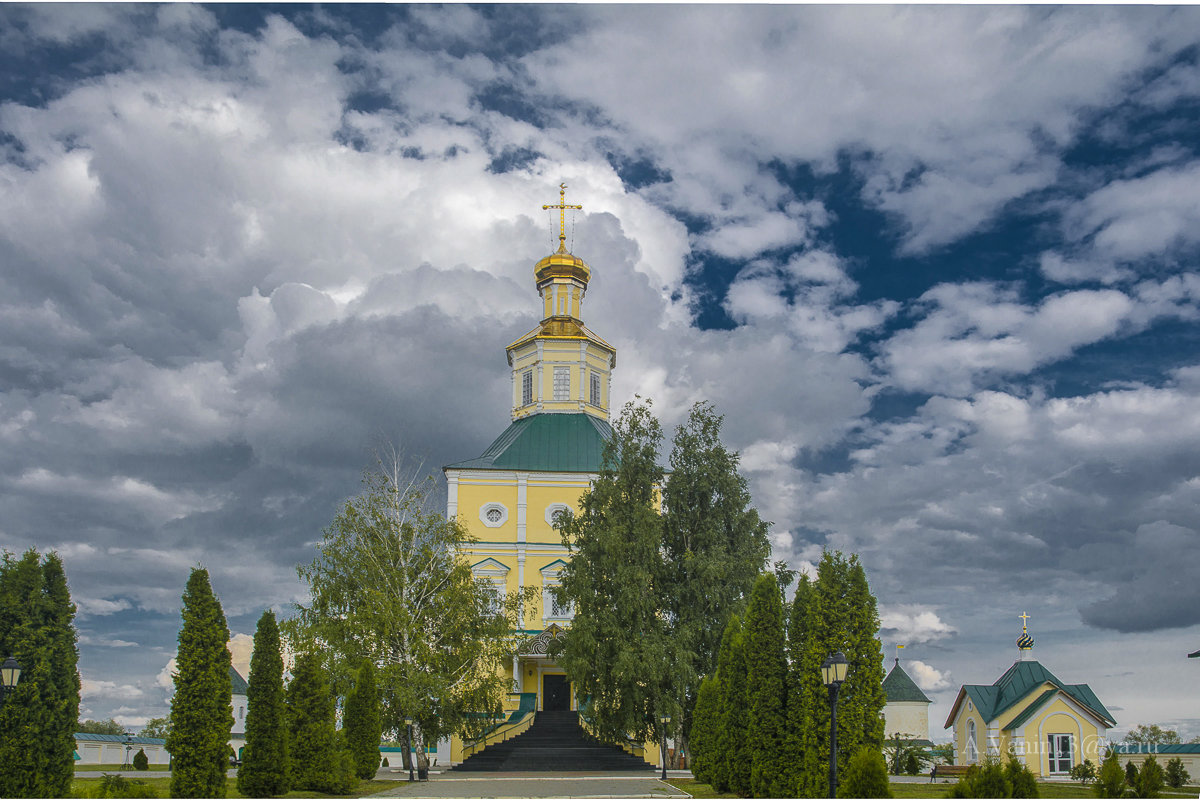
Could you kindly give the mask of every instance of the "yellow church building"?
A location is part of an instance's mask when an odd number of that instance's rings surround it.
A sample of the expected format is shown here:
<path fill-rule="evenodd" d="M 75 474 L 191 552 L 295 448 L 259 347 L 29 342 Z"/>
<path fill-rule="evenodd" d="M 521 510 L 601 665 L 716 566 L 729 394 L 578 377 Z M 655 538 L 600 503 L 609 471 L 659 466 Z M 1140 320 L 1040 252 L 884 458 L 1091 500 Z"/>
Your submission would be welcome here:
<path fill-rule="evenodd" d="M 1034 642 L 1024 624 L 1022 634 L 1018 639 L 1019 660 L 991 685 L 965 685 L 960 688 L 945 724 L 946 729 L 952 727 L 955 764 L 966 765 L 978 763 L 987 755 L 1000 758 L 1011 750 L 1038 778 L 1066 777 L 1072 767 L 1087 758 L 1098 765 L 1104 754 L 1107 730 L 1117 723 L 1087 684 L 1065 684 L 1030 655 Z"/>
<path fill-rule="evenodd" d="M 533 276 L 541 302 L 541 321 L 533 330 L 505 347 L 511 374 L 511 423 L 479 457 L 443 467 L 447 486 L 447 516 L 462 521 L 476 540 L 466 552 L 477 580 L 492 583 L 501 593 L 536 587 L 538 599 L 523 609 L 516 653 L 505 669 L 510 688 L 506 720 L 482 743 L 464 743 L 451 739 L 450 761 L 456 763 L 486 744 L 520 733 L 531 723 L 535 711 L 576 711 L 576 699 L 563 669 L 546 653 L 550 644 L 570 623 L 574 610 L 557 604 L 551 589 L 559 584 L 559 573 L 570 555 L 554 525 L 555 516 L 566 509 L 577 513 L 580 499 L 600 472 L 604 445 L 613 433 L 609 421 L 611 374 L 616 365 L 616 349 L 582 324 L 582 306 L 591 275 L 589 265 L 566 249 L 565 210 L 581 208 L 565 204 L 565 184 L 558 204 L 544 207 L 560 210 L 559 248 L 536 263 Z"/>

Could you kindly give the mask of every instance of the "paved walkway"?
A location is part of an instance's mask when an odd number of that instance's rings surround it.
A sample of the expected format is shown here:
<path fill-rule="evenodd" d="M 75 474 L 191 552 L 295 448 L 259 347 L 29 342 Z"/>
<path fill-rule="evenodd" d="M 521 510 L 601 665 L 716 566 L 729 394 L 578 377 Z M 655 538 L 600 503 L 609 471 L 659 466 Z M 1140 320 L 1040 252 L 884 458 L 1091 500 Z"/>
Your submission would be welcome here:
<path fill-rule="evenodd" d="M 583 772 L 563 773 L 525 772 L 469 773 L 432 773 L 428 782 L 407 782 L 407 773 L 387 775 L 381 772 L 376 779 L 397 778 L 397 786 L 371 796 L 376 797 L 402 797 L 408 800 L 420 800 L 426 798 L 626 798 L 689 798 L 688 794 L 650 775 L 620 775 Z M 669 777 L 690 776 L 687 771 L 668 771 Z"/>

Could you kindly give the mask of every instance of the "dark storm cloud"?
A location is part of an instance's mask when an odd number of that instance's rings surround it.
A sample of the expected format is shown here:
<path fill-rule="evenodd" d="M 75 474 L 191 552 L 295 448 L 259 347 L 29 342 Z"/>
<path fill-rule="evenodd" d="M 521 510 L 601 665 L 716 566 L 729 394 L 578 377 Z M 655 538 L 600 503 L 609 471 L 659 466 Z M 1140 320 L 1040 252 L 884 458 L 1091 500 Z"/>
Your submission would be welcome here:
<path fill-rule="evenodd" d="M 1058 674 L 1077 681 L 1119 635 L 1150 653 L 1166 646 L 1153 632 L 1195 625 L 1199 576 L 1186 556 L 1200 530 L 1200 372 L 1188 347 L 1200 316 L 1200 283 L 1192 277 L 1200 145 L 1179 128 L 1200 88 L 1193 50 L 1200 31 L 1195 9 L 1145 8 L 536 7 L 230 8 L 162 5 L 0 7 L 0 547 L 59 547 L 80 609 L 88 708 L 134 721 L 161 714 L 181 588 L 191 566 L 206 564 L 238 634 L 267 606 L 285 609 L 304 592 L 294 574 L 381 444 L 391 441 L 432 468 L 475 456 L 507 425 L 511 379 L 502 348 L 538 321 L 531 265 L 557 244 L 557 217 L 540 214 L 561 181 L 584 207 L 569 241 L 594 269 L 583 317 L 619 350 L 614 397 L 649 396 L 669 427 L 697 400 L 715 401 L 772 532 L 776 555 L 803 568 L 827 545 L 863 554 L 889 636 L 922 645 L 921 677 L 941 704 L 961 679 L 977 683 L 1011 645 L 1017 612 L 1032 597 Z M 1149 721 L 1168 712 L 1174 672 L 1166 668 L 1134 689 L 1105 673 L 1104 697 Z"/>

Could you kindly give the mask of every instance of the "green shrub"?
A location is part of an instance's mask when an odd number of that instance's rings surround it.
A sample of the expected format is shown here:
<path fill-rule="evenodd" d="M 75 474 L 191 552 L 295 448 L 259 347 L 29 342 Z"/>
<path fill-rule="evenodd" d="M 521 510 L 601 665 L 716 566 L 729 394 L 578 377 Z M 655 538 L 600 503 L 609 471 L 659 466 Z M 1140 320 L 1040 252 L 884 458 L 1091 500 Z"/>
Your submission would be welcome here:
<path fill-rule="evenodd" d="M 1012 798 L 1013 787 L 998 760 L 989 756 L 980 764 L 972 765 L 953 787 L 950 796 L 954 798 Z"/>
<path fill-rule="evenodd" d="M 1155 756 L 1151 755 L 1146 758 L 1138 772 L 1137 781 L 1134 787 L 1139 798 L 1157 798 L 1165 783 L 1165 778 L 1162 767 L 1158 764 Z"/>
<path fill-rule="evenodd" d="M 1120 765 L 1115 749 L 1110 749 L 1102 762 L 1096 782 L 1093 788 L 1097 798 L 1117 798 L 1122 796 L 1124 791 L 1125 775 Z"/>
<path fill-rule="evenodd" d="M 887 766 L 884 756 L 880 751 L 865 746 L 858 749 L 847 764 L 838 787 L 838 796 L 856 798 L 889 798 L 893 796 L 890 789 Z"/>
<path fill-rule="evenodd" d="M 100 798 L 156 798 L 160 796 L 152 785 L 144 781 L 135 779 L 127 779 L 117 774 L 104 774 L 96 790 L 95 797 Z"/>
<path fill-rule="evenodd" d="M 1125 781 L 1128 786 L 1132 788 L 1137 786 L 1138 772 L 1138 767 L 1132 760 L 1126 763 L 1124 771 L 1125 775 Z"/>
<path fill-rule="evenodd" d="M 1174 757 L 1167 762 L 1165 773 L 1165 780 L 1168 786 L 1175 789 L 1181 788 L 1189 782 L 1191 778 L 1182 761 L 1179 757 Z"/>
<path fill-rule="evenodd" d="M 136 771 L 147 771 L 149 768 L 149 761 L 144 751 L 141 747 L 138 752 L 133 756 L 132 765 Z"/>
<path fill-rule="evenodd" d="M 1024 763 L 1020 762 L 1014 754 L 1010 752 L 1004 771 L 1011 788 L 1011 798 L 1036 798 L 1040 796 L 1036 778 L 1031 771 Z"/>
<path fill-rule="evenodd" d="M 1085 759 L 1083 762 L 1072 767 L 1069 774 L 1072 779 L 1080 782 L 1085 785 L 1096 778 L 1096 770 L 1095 766 L 1089 759 Z"/>
<path fill-rule="evenodd" d="M 902 766 L 905 774 L 913 776 L 917 775 L 921 773 L 924 765 L 921 757 L 915 752 L 909 752 L 906 757 Z"/>
<path fill-rule="evenodd" d="M 390 767 L 389 759 L 385 756 L 382 760 L 382 767 Z"/>

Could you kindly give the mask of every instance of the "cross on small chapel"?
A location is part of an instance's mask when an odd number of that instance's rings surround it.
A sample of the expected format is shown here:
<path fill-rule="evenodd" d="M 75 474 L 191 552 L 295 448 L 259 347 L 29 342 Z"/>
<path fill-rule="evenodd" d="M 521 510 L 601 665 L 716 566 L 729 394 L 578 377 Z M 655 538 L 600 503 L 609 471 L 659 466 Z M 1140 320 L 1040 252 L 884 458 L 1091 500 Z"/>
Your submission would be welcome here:
<path fill-rule="evenodd" d="M 550 204 L 542 206 L 543 210 L 547 210 L 555 208 L 560 209 L 560 245 L 559 252 L 566 252 L 565 243 L 566 239 L 565 232 L 565 213 L 566 209 L 582 210 L 582 205 L 571 205 L 565 203 L 565 195 L 566 183 L 560 184 L 560 204 Z"/>

